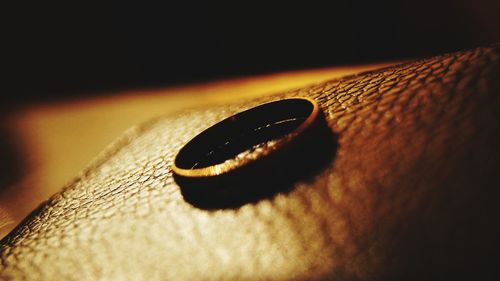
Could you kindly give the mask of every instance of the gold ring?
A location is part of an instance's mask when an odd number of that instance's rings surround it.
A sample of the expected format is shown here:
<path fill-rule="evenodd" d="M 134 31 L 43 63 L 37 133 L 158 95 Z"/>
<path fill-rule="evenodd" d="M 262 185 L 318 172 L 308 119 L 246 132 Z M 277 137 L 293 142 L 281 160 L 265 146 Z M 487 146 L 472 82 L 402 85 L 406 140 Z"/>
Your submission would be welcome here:
<path fill-rule="evenodd" d="M 218 176 L 229 173 L 281 151 L 284 147 L 292 143 L 318 120 L 320 110 L 318 104 L 312 99 L 304 97 L 297 97 L 263 104 L 230 117 L 205 130 L 190 141 L 179 151 L 175 158 L 172 169 L 175 174 L 179 176 L 193 178 L 204 178 Z M 233 143 L 241 140 L 242 135 L 247 136 L 253 132 L 260 131 L 264 128 L 274 127 L 286 124 L 289 130 L 292 126 L 290 132 L 285 129 L 279 131 L 285 134 L 276 136 L 276 131 L 263 138 L 255 137 L 251 138 L 261 143 L 236 143 L 236 150 Z M 232 149 L 237 151 L 227 159 L 219 158 L 201 162 L 199 158 L 207 158 L 230 144 Z M 264 149 L 256 147 L 270 141 Z M 249 148 L 253 151 L 248 152 Z"/>
<path fill-rule="evenodd" d="M 181 148 L 175 157 L 172 169 L 176 180 L 186 201 L 198 207 L 207 208 L 235 207 L 287 189 L 296 180 L 325 164 L 332 151 L 333 135 L 326 123 L 324 116 L 317 103 L 309 98 L 297 97 L 266 103 L 234 115 L 225 119 L 200 133 Z"/>

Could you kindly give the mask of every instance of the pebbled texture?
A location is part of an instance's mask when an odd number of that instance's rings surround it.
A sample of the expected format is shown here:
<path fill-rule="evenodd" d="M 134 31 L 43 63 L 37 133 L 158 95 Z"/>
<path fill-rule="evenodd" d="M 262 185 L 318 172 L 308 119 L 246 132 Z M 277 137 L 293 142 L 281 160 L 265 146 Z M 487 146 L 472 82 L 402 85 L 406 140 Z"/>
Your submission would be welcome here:
<path fill-rule="evenodd" d="M 160 118 L 131 130 L 100 156 L 97 161 L 61 192 L 55 195 L 36 210 L 0 243 L 0 277 L 9 280 L 324 280 L 403 280 L 477 278 L 498 280 L 500 273 L 494 259 L 499 257 L 499 233 L 500 141 L 500 47 L 496 45 L 412 62 L 244 103 L 203 109 Z M 170 171 L 173 156 L 180 147 L 201 130 L 230 115 L 263 102 L 279 99 L 286 96 L 308 96 L 317 100 L 325 112 L 329 126 L 338 136 L 338 149 L 328 167 L 309 180 L 297 182 L 292 191 L 237 208 L 211 211 L 195 208 L 184 201 Z"/>

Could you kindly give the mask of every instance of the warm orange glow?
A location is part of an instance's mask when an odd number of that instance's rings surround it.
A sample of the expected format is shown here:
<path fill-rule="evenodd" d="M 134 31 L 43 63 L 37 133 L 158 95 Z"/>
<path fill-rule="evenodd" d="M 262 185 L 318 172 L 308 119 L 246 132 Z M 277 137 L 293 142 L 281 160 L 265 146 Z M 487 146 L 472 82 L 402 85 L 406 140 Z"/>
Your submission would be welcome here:
<path fill-rule="evenodd" d="M 351 67 L 340 67 L 306 71 L 288 72 L 262 76 L 154 90 L 137 90 L 82 100 L 33 105 L 22 108 L 2 122 L 9 132 L 17 139 L 22 160 L 26 166 L 23 176 L 15 184 L 0 192 L 0 237 L 2 237 L 41 202 L 57 191 L 71 180 L 104 148 L 128 128 L 154 117 L 173 113 L 189 108 L 226 103 L 244 98 L 253 98 L 328 80 L 334 78 L 384 66 L 386 64 Z"/>

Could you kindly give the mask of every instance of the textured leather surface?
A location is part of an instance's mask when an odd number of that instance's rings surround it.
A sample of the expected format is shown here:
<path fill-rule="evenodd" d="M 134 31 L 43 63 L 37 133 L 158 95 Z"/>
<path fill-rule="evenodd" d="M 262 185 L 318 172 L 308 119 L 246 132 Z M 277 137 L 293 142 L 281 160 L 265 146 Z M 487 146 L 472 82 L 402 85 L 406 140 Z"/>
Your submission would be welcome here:
<path fill-rule="evenodd" d="M 500 135 L 499 46 L 492 46 L 421 60 L 244 103 L 196 110 L 159 118 L 130 131 L 100 156 L 97 161 L 61 192 L 43 204 L 1 242 L 1 278 L 17 280 L 310 280 L 324 279 L 347 280 L 378 280 L 482 278 L 498 279 L 500 274 L 494 259 L 499 257 L 499 191 Z M 203 129 L 228 116 L 262 102 L 279 99 L 286 96 L 308 96 L 317 100 L 325 112 L 329 126 L 338 136 L 338 148 L 328 167 L 311 179 L 297 182 L 292 191 L 234 209 L 203 210 L 186 203 L 173 179 L 170 168 L 174 154 L 185 143 Z"/>

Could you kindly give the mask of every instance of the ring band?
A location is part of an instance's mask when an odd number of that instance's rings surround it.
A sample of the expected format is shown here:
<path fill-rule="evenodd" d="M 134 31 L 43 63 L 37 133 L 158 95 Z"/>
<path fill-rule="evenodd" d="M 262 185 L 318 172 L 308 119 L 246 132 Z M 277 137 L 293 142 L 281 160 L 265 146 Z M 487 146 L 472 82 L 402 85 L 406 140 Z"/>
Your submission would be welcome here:
<path fill-rule="evenodd" d="M 172 167 L 174 178 L 179 185 L 185 200 L 193 204 L 202 205 L 211 204 L 216 206 L 237 204 L 241 201 L 247 201 L 262 194 L 277 191 L 288 183 L 292 183 L 299 176 L 323 163 L 322 159 L 328 154 L 332 132 L 326 124 L 324 116 L 317 103 L 309 98 L 298 97 L 266 103 L 234 115 L 221 121 L 200 133 L 181 148 L 175 157 Z"/>
<path fill-rule="evenodd" d="M 197 178 L 218 176 L 233 171 L 269 155 L 291 142 L 298 136 L 303 133 L 318 119 L 319 111 L 319 106 L 313 99 L 300 97 L 288 99 L 264 104 L 242 112 L 228 118 L 218 123 L 199 134 L 185 145 L 176 155 L 172 169 L 174 173 L 180 176 Z M 254 130 L 281 122 L 291 121 L 301 121 L 298 126 L 274 142 L 272 149 L 266 149 L 257 151 L 252 157 L 247 157 L 236 159 L 224 159 L 224 162 L 197 168 L 199 163 L 195 156 L 202 157 L 203 152 L 210 154 L 214 147 L 220 146 L 221 143 L 225 144 L 233 139 L 239 134 L 243 134 L 245 130 Z"/>

